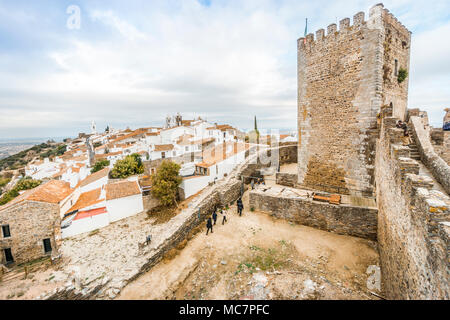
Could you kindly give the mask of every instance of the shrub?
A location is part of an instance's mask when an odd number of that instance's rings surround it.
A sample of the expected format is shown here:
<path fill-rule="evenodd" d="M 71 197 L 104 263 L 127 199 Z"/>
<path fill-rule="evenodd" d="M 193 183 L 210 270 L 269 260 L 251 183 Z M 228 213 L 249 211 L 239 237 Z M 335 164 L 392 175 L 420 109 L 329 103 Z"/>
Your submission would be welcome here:
<path fill-rule="evenodd" d="M 106 159 L 104 159 L 96 162 L 91 170 L 91 173 L 93 173 L 97 172 L 110 165 L 110 161 Z"/>
<path fill-rule="evenodd" d="M 127 156 L 123 159 L 116 162 L 111 172 L 111 177 L 115 179 L 123 179 L 133 175 L 140 174 L 144 173 L 144 166 L 139 155 L 137 154 L 134 154 Z"/>
<path fill-rule="evenodd" d="M 400 68 L 400 70 L 398 72 L 398 82 L 399 84 L 403 82 L 407 77 L 408 75 L 408 71 L 406 69 Z"/>
<path fill-rule="evenodd" d="M 0 177 L 0 187 L 2 187 L 8 184 L 11 180 L 10 178 L 4 178 Z"/>

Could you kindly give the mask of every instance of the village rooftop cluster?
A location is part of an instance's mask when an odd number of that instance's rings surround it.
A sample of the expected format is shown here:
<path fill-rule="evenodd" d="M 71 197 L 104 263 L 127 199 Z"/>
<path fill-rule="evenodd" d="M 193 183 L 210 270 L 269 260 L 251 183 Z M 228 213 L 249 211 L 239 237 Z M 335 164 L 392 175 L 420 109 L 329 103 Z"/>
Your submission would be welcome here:
<path fill-rule="evenodd" d="M 8 225 L 7 238 L 13 239 L 13 232 L 20 232 L 22 239 L 19 244 L 14 241 L 4 254 L 6 264 L 13 262 L 26 262 L 43 256 L 57 253 L 62 239 L 102 228 L 113 222 L 132 216 L 144 211 L 143 197 L 150 195 L 151 187 L 151 175 L 155 173 L 162 161 L 169 160 L 178 163 L 181 167 L 179 174 L 183 179 L 179 189 L 181 198 L 185 199 L 196 194 L 209 185 L 227 176 L 238 164 L 243 162 L 253 144 L 245 142 L 245 134 L 232 126 L 224 124 L 211 123 L 199 117 L 193 120 L 183 120 L 181 114 L 168 116 L 163 127 L 154 127 L 140 128 L 135 130 L 107 128 L 102 132 L 97 132 L 96 123 L 92 122 L 90 134 L 80 133 L 76 139 L 66 139 L 67 147 L 65 153 L 52 159 L 36 159 L 25 166 L 25 176 L 44 181 L 39 187 L 22 192 L 19 196 L 0 208 L 0 215 L 14 216 L 13 221 Z M 113 179 L 110 174 L 116 162 L 136 153 L 145 165 L 145 172 L 125 179 Z M 92 167 L 100 160 L 109 160 L 109 166 L 91 174 Z M 297 138 L 287 135 L 277 135 L 277 141 L 291 141 Z M 39 219 L 40 229 L 32 228 Z"/>

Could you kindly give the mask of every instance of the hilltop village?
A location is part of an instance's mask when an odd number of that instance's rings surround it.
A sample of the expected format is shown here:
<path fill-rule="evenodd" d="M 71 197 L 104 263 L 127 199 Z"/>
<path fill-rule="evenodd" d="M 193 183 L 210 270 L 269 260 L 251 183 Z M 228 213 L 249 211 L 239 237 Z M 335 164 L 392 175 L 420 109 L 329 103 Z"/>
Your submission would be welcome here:
<path fill-rule="evenodd" d="M 7 264 L 28 262 L 46 255 L 57 253 L 62 239 L 102 228 L 113 222 L 129 217 L 150 209 L 158 203 L 150 196 L 151 184 L 151 176 L 165 159 L 180 164 L 179 174 L 182 178 L 179 193 L 181 201 L 197 193 L 210 184 L 225 177 L 238 165 L 243 162 L 250 149 L 250 144 L 245 142 L 245 134 L 229 125 L 220 125 L 208 122 L 200 118 L 193 120 L 183 120 L 181 114 L 167 118 L 163 127 L 152 127 L 135 129 L 118 130 L 107 127 L 104 132 L 97 132 L 95 122 L 92 122 L 90 134 L 80 133 L 77 139 L 66 139 L 65 153 L 42 159 L 38 157 L 27 164 L 24 169 L 24 176 L 35 181 L 43 181 L 39 186 L 30 190 L 21 191 L 20 195 L 0 207 L 0 215 L 5 234 L 9 235 L 2 244 L 2 263 Z M 116 163 L 128 157 L 136 157 L 143 166 L 142 172 L 124 178 L 114 177 L 113 170 Z M 295 141 L 295 137 L 287 135 L 279 135 L 275 138 L 285 141 Z M 21 181 L 18 176 L 9 183 L 10 188 Z M 33 226 L 39 221 L 39 231 Z M 20 234 L 20 242 L 16 240 Z"/>
<path fill-rule="evenodd" d="M 228 125 L 213 124 L 201 119 L 185 120 L 179 114 L 167 118 L 164 126 L 125 130 L 107 129 L 99 134 L 93 122 L 91 134 L 81 134 L 51 159 L 31 161 L 23 170 L 28 179 L 15 177 L 5 185 L 28 184 L 28 188 L 0 207 L 1 248 L 0 298 L 5 299 L 329 299 L 450 299 L 449 271 L 450 214 L 450 109 L 446 109 L 442 129 L 429 126 L 427 111 L 408 107 L 411 32 L 380 3 L 366 13 L 361 12 L 334 24 L 298 39 L 298 135 L 261 135 L 257 128 L 246 134 Z M 179 165 L 177 176 L 181 179 L 177 192 L 178 201 L 168 216 L 154 195 L 153 179 L 168 160 Z M 121 161 L 135 163 L 133 174 L 122 175 Z"/>

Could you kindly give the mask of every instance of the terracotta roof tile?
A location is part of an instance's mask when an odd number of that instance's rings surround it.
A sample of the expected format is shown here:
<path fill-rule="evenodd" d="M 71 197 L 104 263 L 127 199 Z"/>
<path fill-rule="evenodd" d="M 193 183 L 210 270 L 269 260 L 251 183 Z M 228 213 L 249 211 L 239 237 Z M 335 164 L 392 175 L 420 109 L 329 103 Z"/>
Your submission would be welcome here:
<path fill-rule="evenodd" d="M 201 167 L 207 168 L 228 158 L 238 153 L 250 149 L 250 144 L 229 142 L 225 144 L 225 148 L 224 149 L 224 144 L 221 144 L 208 149 L 203 152 L 203 161 L 195 165 Z M 231 145 L 232 150 L 227 152 L 227 150 Z M 224 150 L 225 149 L 225 153 Z"/>
<path fill-rule="evenodd" d="M 82 193 L 75 204 L 66 212 L 71 212 L 85 208 L 101 202 L 105 200 L 106 199 L 99 199 L 100 197 L 101 192 L 101 188 L 99 188 L 88 192 Z"/>
<path fill-rule="evenodd" d="M 125 139 L 134 137 L 138 135 L 142 135 L 146 133 L 146 130 L 144 129 L 139 129 L 137 130 L 125 135 L 118 138 L 111 142 L 116 142 L 121 141 Z"/>
<path fill-rule="evenodd" d="M 43 184 L 33 189 L 28 190 L 0 208 L 2 210 L 15 204 L 25 201 L 32 201 L 50 203 L 57 204 L 63 200 L 70 195 L 74 190 L 70 188 L 70 184 L 68 182 L 57 180 L 52 180 L 48 182 Z"/>
<path fill-rule="evenodd" d="M 78 184 L 80 185 L 78 186 L 82 187 L 94 182 L 107 176 L 108 176 L 109 170 L 109 168 L 105 168 L 88 176 Z"/>
<path fill-rule="evenodd" d="M 120 181 L 122 182 L 111 183 L 106 185 L 106 199 L 108 200 L 112 200 L 139 194 L 141 193 L 141 191 L 136 181 Z"/>
<path fill-rule="evenodd" d="M 174 149 L 174 148 L 173 144 L 167 144 L 163 145 L 155 145 L 155 150 L 153 151 L 169 151 Z"/>

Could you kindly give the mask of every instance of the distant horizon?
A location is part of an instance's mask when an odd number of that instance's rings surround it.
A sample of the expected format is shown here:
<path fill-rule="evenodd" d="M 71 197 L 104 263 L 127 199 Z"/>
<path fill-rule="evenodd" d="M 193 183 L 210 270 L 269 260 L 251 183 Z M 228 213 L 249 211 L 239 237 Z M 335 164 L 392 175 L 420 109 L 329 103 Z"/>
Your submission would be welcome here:
<path fill-rule="evenodd" d="M 16 137 L 6 138 L 4 137 L 0 138 L 0 144 L 13 143 L 17 143 L 21 142 L 26 143 L 33 143 L 31 142 L 41 143 L 45 142 L 49 140 L 53 140 L 56 142 L 62 142 L 63 140 L 68 138 L 73 139 L 79 136 L 78 134 L 70 136 L 60 136 L 38 137 L 22 137 L 18 138 Z M 272 130 L 277 130 L 281 133 L 292 132 L 296 132 L 296 129 L 288 128 L 270 128 L 272 129 L 261 128 L 257 127 L 259 131 L 265 131 L 269 132 Z M 254 128 L 236 128 L 239 130 L 244 131 L 250 131 Z M 127 128 L 116 128 L 112 127 L 115 129 L 125 130 Z M 99 133 L 103 132 L 103 130 L 98 130 Z M 131 130 L 139 129 L 137 127 Z M 88 134 L 91 132 L 83 132 Z M 82 134 L 82 131 L 78 132 Z M 141 128 L 141 126 L 138 127 Z"/>

